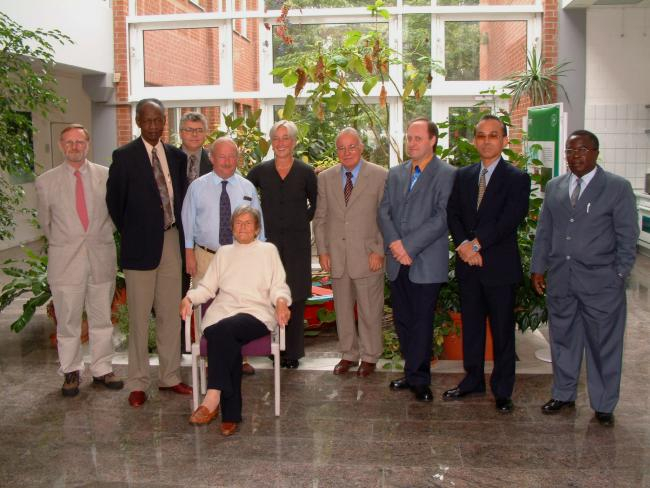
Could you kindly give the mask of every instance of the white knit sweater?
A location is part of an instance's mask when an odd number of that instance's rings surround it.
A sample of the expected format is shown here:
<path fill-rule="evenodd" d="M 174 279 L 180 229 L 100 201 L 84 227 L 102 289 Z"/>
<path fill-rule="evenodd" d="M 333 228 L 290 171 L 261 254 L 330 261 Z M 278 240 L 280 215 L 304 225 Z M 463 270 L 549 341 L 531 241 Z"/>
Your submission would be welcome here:
<path fill-rule="evenodd" d="M 215 297 L 204 316 L 202 322 L 202 330 L 222 319 L 241 313 L 247 313 L 256 317 L 272 331 L 276 327 L 275 308 L 276 301 L 280 298 L 286 299 L 287 305 L 291 304 L 290 290 L 286 282 L 286 275 L 276 247 L 270 243 L 255 240 L 247 245 L 236 242 L 231 245 L 225 245 L 220 247 L 213 258 L 203 278 L 196 289 L 189 290 L 187 295 L 193 304 L 201 304 Z"/>

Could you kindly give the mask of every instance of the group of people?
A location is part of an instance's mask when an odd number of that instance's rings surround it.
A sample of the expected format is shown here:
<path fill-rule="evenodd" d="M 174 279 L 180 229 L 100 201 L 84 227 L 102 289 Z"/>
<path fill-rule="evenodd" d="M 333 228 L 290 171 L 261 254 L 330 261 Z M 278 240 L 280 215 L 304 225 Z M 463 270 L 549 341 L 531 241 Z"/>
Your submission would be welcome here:
<path fill-rule="evenodd" d="M 183 320 L 195 306 L 212 300 L 201 324 L 208 343 L 208 392 L 189 422 L 207 424 L 222 410 L 221 433 L 231 436 L 241 421 L 241 376 L 255 371 L 241 358 L 241 345 L 287 325 L 287 349 L 280 362 L 283 368 L 298 368 L 304 353 L 303 317 L 306 299 L 311 295 L 311 220 L 321 268 L 331 275 L 341 358 L 332 372 L 341 376 L 354 368 L 360 378 L 373 374 L 382 351 L 384 272 L 389 279 L 394 322 L 404 360 L 404 375 L 389 384 L 391 390 L 411 390 L 418 401 L 432 401 L 430 365 L 436 304 L 440 288 L 448 279 L 450 233 L 454 243 L 463 325 L 464 380 L 443 394 L 444 401 L 485 393 L 484 355 L 487 319 L 493 336 L 494 364 L 489 383 L 499 412 L 511 413 L 515 373 L 515 294 L 523 276 L 516 231 L 529 212 L 530 177 L 501 157 L 508 142 L 506 125 L 497 116 L 484 115 L 475 127 L 474 143 L 481 160 L 459 170 L 437 158 L 438 126 L 422 117 L 408 124 L 405 146 L 410 160 L 389 170 L 363 159 L 364 146 L 357 130 L 344 128 L 334 141 L 340 163 L 320 173 L 294 156 L 298 130 L 293 122 L 280 120 L 269 131 L 274 158 L 253 168 L 245 179 L 237 172 L 238 148 L 231 138 L 221 137 L 206 152 L 207 121 L 201 113 L 187 112 L 180 121 L 181 148 L 164 143 L 165 107 L 157 99 L 144 99 L 136 105 L 136 121 L 142 136 L 114 151 L 110 169 L 87 161 L 90 138 L 84 126 L 70 125 L 62 131 L 59 143 L 65 163 L 39 176 L 36 183 L 39 220 L 49 243 L 48 276 L 58 320 L 57 337 L 64 396 L 77 395 L 83 366 L 79 338 L 82 312 L 88 315 L 92 382 L 117 391 L 125 385 L 112 371 L 111 302 L 115 279 L 114 227 L 121 235 L 120 258 L 126 281 L 129 321 L 128 402 L 135 408 L 145 403 L 150 382 L 147 341 L 150 314 L 154 310 L 159 361 L 159 390 L 191 395 L 192 389 L 180 380 L 180 314 Z M 542 407 L 543 413 L 555 413 L 574 404 L 583 350 L 587 351 L 588 386 L 591 404 L 600 423 L 611 426 L 619 390 L 626 305 L 624 283 L 634 264 L 638 227 L 635 199 L 629 183 L 597 166 L 598 138 L 588 131 L 575 131 L 568 139 L 565 152 L 570 172 L 549 182 L 538 226 L 531 267 L 533 287 L 547 296 L 553 368 L 552 399 Z"/>

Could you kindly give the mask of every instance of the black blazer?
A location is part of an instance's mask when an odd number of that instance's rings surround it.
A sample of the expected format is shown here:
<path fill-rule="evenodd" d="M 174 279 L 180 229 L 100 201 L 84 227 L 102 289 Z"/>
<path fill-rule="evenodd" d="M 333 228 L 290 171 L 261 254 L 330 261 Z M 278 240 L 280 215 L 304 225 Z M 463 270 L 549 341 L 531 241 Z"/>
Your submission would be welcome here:
<path fill-rule="evenodd" d="M 448 206 L 448 224 L 455 246 L 460 245 L 463 241 L 477 238 L 481 245 L 482 267 L 470 266 L 457 257 L 456 262 L 456 275 L 460 280 L 474 278 L 486 285 L 502 285 L 518 283 L 523 278 L 520 256 L 517 241 L 517 229 L 528 213 L 530 189 L 530 178 L 528 174 L 520 170 L 502 158 L 495 169 L 484 194 L 480 208 L 476 210 L 480 163 L 458 169 Z"/>
<path fill-rule="evenodd" d="M 113 153 L 107 184 L 106 201 L 109 213 L 121 236 L 121 246 L 120 258 L 123 269 L 148 270 L 158 267 L 162 254 L 164 226 L 164 221 L 161 198 L 155 180 L 152 167 L 143 140 L 139 138 L 116 149 Z M 165 153 L 174 190 L 174 209 L 175 219 L 179 232 L 179 246 L 183 247 L 183 232 L 181 218 L 181 209 L 187 186 L 186 167 L 187 157 L 179 148 L 164 144 Z"/>
<path fill-rule="evenodd" d="M 202 176 L 213 171 L 213 167 L 208 153 L 205 148 L 202 148 L 201 155 L 199 170 L 199 176 Z"/>

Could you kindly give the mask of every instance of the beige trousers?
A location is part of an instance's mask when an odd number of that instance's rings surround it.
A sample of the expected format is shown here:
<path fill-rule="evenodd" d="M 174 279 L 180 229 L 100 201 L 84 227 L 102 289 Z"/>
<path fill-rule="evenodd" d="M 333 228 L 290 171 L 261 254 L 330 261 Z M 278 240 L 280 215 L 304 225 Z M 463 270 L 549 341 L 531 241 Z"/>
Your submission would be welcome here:
<path fill-rule="evenodd" d="M 156 317 L 156 341 L 159 358 L 159 386 L 172 386 L 180 383 L 180 327 L 179 306 L 181 298 L 181 259 L 179 246 L 178 231 L 175 227 L 165 231 L 162 255 L 159 266 L 152 270 L 124 270 L 126 284 L 129 321 L 129 342 L 128 355 L 129 361 L 127 387 L 129 391 L 143 391 L 148 388 L 150 381 L 149 369 L 148 336 L 149 318 L 153 307 Z"/>
<path fill-rule="evenodd" d="M 93 376 L 98 377 L 112 372 L 112 359 L 114 351 L 112 342 L 113 326 L 111 319 L 111 303 L 113 297 L 115 282 L 108 282 L 96 284 L 87 282 L 80 285 L 61 285 L 51 286 L 52 295 L 57 321 L 57 345 L 60 364 L 59 373 L 63 374 L 84 369 L 80 340 L 82 316 L 84 309 L 87 316 L 89 332 L 89 343 L 91 359 L 90 371 Z"/>
<path fill-rule="evenodd" d="M 353 279 L 345 273 L 341 278 L 332 278 L 332 285 L 339 343 L 339 348 L 342 354 L 342 358 L 351 361 L 360 360 L 371 363 L 376 363 L 381 355 L 383 347 L 382 333 L 381 329 L 383 313 L 384 291 L 384 285 L 383 272 L 363 278 Z M 358 324 L 355 324 L 354 311 L 355 301 L 357 306 Z"/>
<path fill-rule="evenodd" d="M 215 255 L 197 246 L 195 246 L 194 250 L 197 267 L 196 275 L 192 277 L 192 288 L 196 288 L 199 282 L 205 274 L 208 268 L 210 263 Z"/>

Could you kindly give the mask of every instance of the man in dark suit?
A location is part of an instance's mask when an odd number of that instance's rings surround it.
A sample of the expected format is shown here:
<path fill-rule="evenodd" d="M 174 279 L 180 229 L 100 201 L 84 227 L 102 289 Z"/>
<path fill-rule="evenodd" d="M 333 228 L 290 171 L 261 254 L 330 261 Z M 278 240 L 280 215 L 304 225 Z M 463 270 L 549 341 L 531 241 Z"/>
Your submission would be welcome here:
<path fill-rule="evenodd" d="M 496 407 L 499 412 L 510 413 L 514 407 L 511 399 L 515 378 L 515 321 L 514 312 L 516 287 L 523 277 L 517 241 L 517 229 L 527 215 L 530 191 L 530 176 L 502 158 L 501 154 L 508 142 L 506 125 L 495 115 L 484 115 L 475 128 L 474 142 L 482 162 L 459 169 L 449 203 L 448 212 L 449 228 L 457 251 L 456 274 L 459 281 L 461 312 L 463 324 L 463 364 L 467 375 L 457 387 L 443 393 L 443 400 L 458 400 L 469 394 L 485 392 L 484 357 L 486 334 L 486 319 L 489 318 L 494 350 L 494 366 L 490 381 L 491 390 L 496 399 Z"/>
<path fill-rule="evenodd" d="M 394 390 L 411 389 L 418 401 L 432 401 L 430 365 L 432 350 L 434 314 L 440 285 L 448 280 L 448 251 L 447 206 L 456 170 L 435 156 L 439 128 L 434 123 L 421 117 L 410 123 L 407 130 L 407 151 L 411 159 L 405 163 L 390 169 L 378 214 L 379 223 L 387 253 L 386 270 L 390 283 L 394 322 L 405 364 L 404 368 L 405 376 L 392 381 L 389 386 Z"/>
<path fill-rule="evenodd" d="M 208 134 L 208 120 L 201 112 L 185 112 L 180 119 L 179 128 L 180 137 L 182 142 L 180 149 L 187 155 L 187 168 L 186 173 L 188 186 L 197 178 L 211 172 L 213 168 L 208 153 L 204 148 L 205 141 Z M 181 252 L 183 276 L 182 289 L 182 296 L 185 296 L 190 286 L 191 276 L 186 272 L 185 253 Z M 181 351 L 185 351 L 184 336 L 183 331 L 181 326 Z"/>
<path fill-rule="evenodd" d="M 159 357 L 159 389 L 184 394 L 191 394 L 191 388 L 180 381 L 180 340 L 178 314 L 178 304 L 181 297 L 181 256 L 182 238 L 181 207 L 187 186 L 186 167 L 187 156 L 179 149 L 162 142 L 161 137 L 166 121 L 164 105 L 157 99 L 143 99 L 136 105 L 136 123 L 141 130 L 141 137 L 119 148 L 114 151 L 108 177 L 106 200 L 110 215 L 121 236 L 121 263 L 125 273 L 129 319 L 129 362 L 127 386 L 130 390 L 129 403 L 136 408 L 146 401 L 145 391 L 149 385 L 148 327 L 151 310 L 155 309 L 157 341 Z"/>
<path fill-rule="evenodd" d="M 543 414 L 554 414 L 565 408 L 574 406 L 583 353 L 586 348 L 586 365 L 589 400 L 600 425 L 611 426 L 614 422 L 613 412 L 619 397 L 626 312 L 625 281 L 634 266 L 639 229 L 636 200 L 630 183 L 621 177 L 605 171 L 597 163 L 599 144 L 597 137 L 589 131 L 580 130 L 572 133 L 567 142 L 565 151 L 569 172 L 552 180 L 548 183 L 534 243 L 531 267 L 533 286 L 540 295 L 547 289 L 547 300 L 553 369 L 552 399 L 542 406 Z"/>

